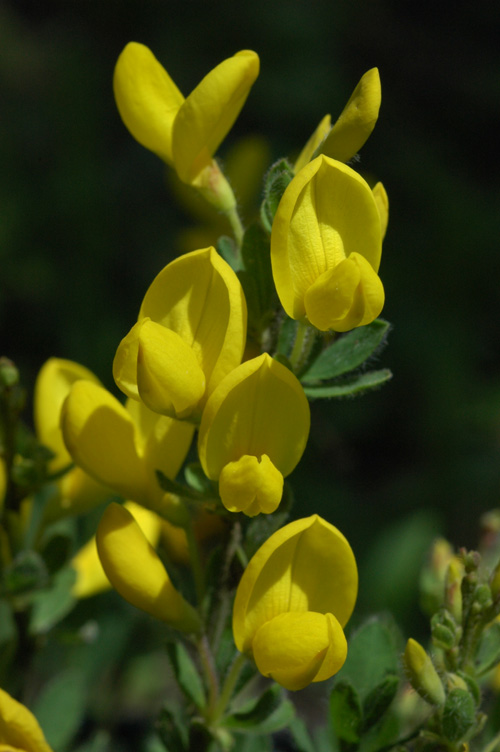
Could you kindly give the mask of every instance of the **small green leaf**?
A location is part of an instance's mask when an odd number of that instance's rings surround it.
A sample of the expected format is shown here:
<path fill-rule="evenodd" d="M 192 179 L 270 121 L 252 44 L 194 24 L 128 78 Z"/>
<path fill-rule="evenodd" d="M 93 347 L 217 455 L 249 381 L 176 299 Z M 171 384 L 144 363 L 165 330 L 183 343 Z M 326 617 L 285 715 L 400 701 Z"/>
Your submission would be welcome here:
<path fill-rule="evenodd" d="M 44 562 L 40 555 L 33 551 L 29 550 L 19 551 L 12 563 L 4 570 L 3 577 L 3 585 L 7 593 L 16 595 L 38 589 L 47 585 L 48 577 L 48 573 Z"/>
<path fill-rule="evenodd" d="M 395 674 L 388 674 L 365 698 L 363 704 L 363 718 L 364 716 L 363 730 L 367 730 L 372 726 L 379 721 L 392 702 L 396 694 L 399 683 L 399 677 Z"/>
<path fill-rule="evenodd" d="M 72 588 L 76 579 L 76 571 L 68 566 L 58 571 L 52 578 L 51 586 L 47 589 L 36 593 L 33 598 L 33 607 L 30 622 L 30 634 L 42 634 L 47 632 L 71 611 L 77 601 L 72 594 Z"/>
<path fill-rule="evenodd" d="M 182 709 L 173 704 L 166 704 L 162 709 L 157 724 L 157 732 L 168 752 L 186 752 L 189 748 L 189 737 L 188 722 L 183 713 Z"/>
<path fill-rule="evenodd" d="M 475 721 L 475 704 L 473 699 L 467 690 L 456 688 L 449 692 L 443 709 L 442 722 L 443 731 L 446 738 L 453 742 L 458 741 L 464 737 L 467 732 L 473 725 Z"/>
<path fill-rule="evenodd" d="M 355 743 L 359 742 L 363 719 L 361 705 L 359 695 L 351 684 L 347 681 L 340 681 L 333 688 L 330 697 L 330 719 L 335 736 L 346 742 Z"/>
<path fill-rule="evenodd" d="M 205 704 L 205 695 L 202 682 L 199 674 L 194 664 L 185 647 L 179 642 L 168 642 L 166 648 L 177 681 L 181 689 L 189 700 L 193 702 L 197 708 L 202 708 Z"/>
<path fill-rule="evenodd" d="M 205 474 L 200 463 L 196 462 L 192 462 L 187 464 L 184 470 L 184 475 L 186 482 L 190 488 L 204 496 L 209 496 L 210 494 L 214 494 L 214 483 Z"/>
<path fill-rule="evenodd" d="M 266 176 L 264 187 L 264 200 L 261 206 L 260 215 L 263 226 L 270 233 L 277 208 L 284 192 L 294 176 L 294 172 L 292 167 L 286 159 L 281 159 L 272 166 Z"/>
<path fill-rule="evenodd" d="M 224 719 L 224 726 L 232 730 L 242 733 L 269 734 L 287 726 L 295 714 L 293 703 L 288 700 L 284 700 L 282 690 L 278 685 L 274 684 L 262 694 L 258 701 L 248 713 L 237 713 Z"/>
<path fill-rule="evenodd" d="M 43 730 L 49 744 L 53 749 L 61 750 L 69 744 L 78 731 L 86 711 L 87 689 L 80 673 L 73 668 L 65 671 L 49 682 L 35 704 L 33 712 Z"/>
<path fill-rule="evenodd" d="M 237 253 L 235 244 L 233 239 L 227 236 L 220 236 L 216 244 L 216 249 L 219 254 L 231 267 L 235 272 L 239 271 L 242 267 Z"/>
<path fill-rule="evenodd" d="M 381 370 L 355 374 L 351 376 L 340 379 L 334 383 L 315 386 L 310 386 L 304 385 L 304 391 L 307 396 L 312 399 L 329 398 L 340 398 L 358 395 L 368 390 L 378 388 L 392 378 L 392 374 L 390 370 L 386 369 Z"/>
<path fill-rule="evenodd" d="M 306 725 L 302 719 L 296 716 L 296 717 L 292 719 L 289 725 L 289 729 L 292 734 L 298 752 L 318 752 L 309 734 Z"/>
<path fill-rule="evenodd" d="M 499 663 L 500 663 L 500 623 L 494 621 L 489 628 L 482 633 L 476 655 L 476 671 L 478 675 L 482 675 Z"/>
<path fill-rule="evenodd" d="M 368 325 L 354 329 L 340 337 L 322 351 L 305 373 L 301 375 L 301 380 L 305 383 L 335 378 L 360 366 L 370 357 L 380 350 L 385 343 L 390 327 L 389 323 L 381 319 L 377 319 Z"/>
<path fill-rule="evenodd" d="M 363 704 L 367 702 L 370 695 L 377 688 L 384 683 L 388 675 L 397 675 L 399 667 L 399 656 L 401 651 L 400 636 L 395 625 L 390 624 L 377 617 L 373 617 L 360 627 L 349 639 L 347 659 L 337 676 L 342 681 L 347 681 L 355 688 Z"/>

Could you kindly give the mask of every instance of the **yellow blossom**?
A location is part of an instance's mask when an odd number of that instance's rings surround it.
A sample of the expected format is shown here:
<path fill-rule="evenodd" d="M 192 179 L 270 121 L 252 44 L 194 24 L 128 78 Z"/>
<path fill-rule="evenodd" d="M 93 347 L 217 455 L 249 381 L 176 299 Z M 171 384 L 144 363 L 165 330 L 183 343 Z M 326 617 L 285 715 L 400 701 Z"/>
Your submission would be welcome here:
<path fill-rule="evenodd" d="M 108 506 L 98 527 L 96 539 L 99 556 L 108 579 L 123 598 L 138 608 L 167 623 L 174 628 L 187 632 L 198 632 L 200 628 L 199 618 L 195 610 L 174 587 L 160 559 L 130 512 L 115 502 Z"/>
<path fill-rule="evenodd" d="M 237 648 L 253 658 L 260 672 L 276 681 L 287 689 L 298 690 L 311 683 L 328 679 L 341 668 L 348 653 L 343 628 L 351 615 L 356 600 L 358 579 L 355 559 L 349 544 L 340 531 L 317 515 L 291 522 L 276 532 L 263 544 L 250 561 L 239 583 L 233 609 L 233 634 Z"/>
<path fill-rule="evenodd" d="M 126 498 L 142 504 L 152 509 L 175 513 L 171 502 L 166 502 L 162 491 L 157 481 L 156 470 L 161 470 L 168 478 L 175 478 L 192 442 L 193 426 L 151 412 L 142 403 L 129 399 L 125 407 L 110 393 L 102 387 L 89 381 L 79 381 L 74 384 L 63 406 L 61 424 L 65 442 L 75 462 L 88 473 Z"/>
<path fill-rule="evenodd" d="M 232 194 L 212 157 L 234 123 L 259 72 L 259 58 L 254 51 L 244 50 L 225 60 L 207 74 L 186 100 L 166 71 L 146 46 L 132 41 L 124 49 L 119 57 L 115 68 L 113 84 L 116 103 L 124 124 L 137 141 L 155 153 L 168 164 L 173 166 L 182 181 L 220 196 L 219 206 L 226 209 L 235 202 Z"/>
<path fill-rule="evenodd" d="M 34 715 L 22 704 L 9 695 L 6 691 L 0 688 L 0 752 L 52 752 Z"/>
<path fill-rule="evenodd" d="M 294 469 L 301 457 L 307 441 L 310 424 L 309 405 L 299 381 L 287 368 L 265 353 L 243 363 L 226 377 L 208 400 L 201 421 L 198 443 L 199 458 L 205 473 L 211 480 L 219 480 L 219 492 L 223 503 L 230 512 L 242 511 L 250 517 L 262 512 L 272 513 L 281 501 L 284 478 Z"/>
<path fill-rule="evenodd" d="M 377 68 L 372 68 L 362 76 L 344 109 L 332 128 L 329 114 L 324 117 L 309 140 L 296 161 L 295 168 L 296 173 L 303 167 L 316 155 L 320 153 L 345 163 L 349 161 L 362 147 L 372 132 L 377 120 L 381 102 L 381 89 L 379 72 Z"/>
<path fill-rule="evenodd" d="M 247 309 L 242 287 L 235 273 L 212 246 L 186 254 L 169 263 L 155 278 L 146 293 L 139 314 L 137 323 L 119 345 L 113 364 L 113 372 L 116 383 L 123 392 L 135 400 L 140 399 L 153 411 L 181 419 L 198 420 L 207 398 L 222 379 L 241 362 L 246 338 Z"/>
<path fill-rule="evenodd" d="M 277 209 L 271 233 L 271 256 L 273 275 L 278 295 L 287 314 L 294 319 L 306 319 L 321 331 L 331 330 L 342 332 L 370 323 L 380 314 L 384 303 L 384 290 L 378 274 L 382 245 L 382 225 L 386 218 L 383 188 L 378 187 L 376 198 L 365 180 L 351 168 L 336 160 L 321 155 L 305 166 L 294 178 L 287 188 Z"/>

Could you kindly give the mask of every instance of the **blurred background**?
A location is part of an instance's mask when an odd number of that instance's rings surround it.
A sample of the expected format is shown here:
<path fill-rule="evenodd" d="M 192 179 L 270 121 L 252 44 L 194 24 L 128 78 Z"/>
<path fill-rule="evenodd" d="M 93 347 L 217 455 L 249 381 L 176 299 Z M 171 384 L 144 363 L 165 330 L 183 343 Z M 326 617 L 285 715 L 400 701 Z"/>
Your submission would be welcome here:
<path fill-rule="evenodd" d="M 383 98 L 378 125 L 362 152 L 359 170 L 383 181 L 390 197 L 391 213 L 381 267 L 387 302 L 382 316 L 394 324 L 389 343 L 375 367 L 390 367 L 395 378 L 381 390 L 359 399 L 313 405 L 313 431 L 304 459 L 292 477 L 298 516 L 317 511 L 342 529 L 351 542 L 362 568 L 362 597 L 366 608 L 388 607 L 395 601 L 404 619 L 415 596 L 415 582 L 422 555 L 436 534 L 445 534 L 457 545 L 476 546 L 481 513 L 499 505 L 500 485 L 500 210 L 500 182 L 495 159 L 500 121 L 500 56 L 491 3 L 456 2 L 451 15 L 445 4 L 346 0 L 258 0 L 237 4 L 228 0 L 176 2 L 47 0 L 42 3 L 7 0 L 0 3 L 0 163 L 0 343 L 2 352 L 19 364 L 25 384 L 31 388 L 41 363 L 53 355 L 82 362 L 115 391 L 110 369 L 116 345 L 132 325 L 145 290 L 157 272 L 184 248 L 186 228 L 197 223 L 179 201 L 161 162 L 134 141 L 121 122 L 113 101 L 111 83 L 114 63 L 127 41 L 141 41 L 153 50 L 185 95 L 219 62 L 243 47 L 258 51 L 262 70 L 242 113 L 219 152 L 222 160 L 243 136 L 265 135 L 270 160 L 297 153 L 324 114 L 336 119 L 361 75 L 374 65 L 380 68 Z"/>

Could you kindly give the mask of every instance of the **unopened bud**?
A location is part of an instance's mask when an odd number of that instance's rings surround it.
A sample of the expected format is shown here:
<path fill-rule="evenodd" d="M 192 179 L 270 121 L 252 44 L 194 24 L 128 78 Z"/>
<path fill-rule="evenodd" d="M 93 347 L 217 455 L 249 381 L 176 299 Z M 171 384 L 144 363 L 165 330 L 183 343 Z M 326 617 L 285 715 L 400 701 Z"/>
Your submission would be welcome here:
<path fill-rule="evenodd" d="M 492 605 L 492 593 L 489 585 L 484 583 L 479 585 L 476 591 L 475 596 L 475 600 L 481 607 L 483 609 L 487 608 Z"/>
<path fill-rule="evenodd" d="M 493 598 L 497 598 L 500 594 L 500 559 L 493 571 L 490 582 L 490 587 Z"/>
<path fill-rule="evenodd" d="M 455 620 L 457 624 L 461 624 L 462 618 L 462 598 L 461 585 L 464 573 L 464 569 L 462 564 L 458 558 L 454 557 L 450 562 L 447 569 L 445 580 L 445 606 Z"/>
<path fill-rule="evenodd" d="M 19 381 L 19 373 L 14 363 L 9 359 L 5 357 L 0 357 L 0 386 L 10 388 L 16 385 Z"/>
<path fill-rule="evenodd" d="M 438 675 L 430 657 L 421 645 L 416 641 L 410 638 L 407 643 L 403 658 L 406 671 L 411 684 L 421 697 L 431 704 L 438 705 L 443 705 L 445 701 L 445 693 L 443 685 Z"/>

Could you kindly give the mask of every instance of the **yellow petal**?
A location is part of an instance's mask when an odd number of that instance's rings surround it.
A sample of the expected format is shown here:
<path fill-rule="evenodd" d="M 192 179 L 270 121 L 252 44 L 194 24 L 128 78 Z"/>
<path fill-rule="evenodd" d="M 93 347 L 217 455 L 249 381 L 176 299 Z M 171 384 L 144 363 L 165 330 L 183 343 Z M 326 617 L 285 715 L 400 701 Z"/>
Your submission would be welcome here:
<path fill-rule="evenodd" d="M 148 149 L 154 152 L 167 163 L 172 164 L 172 132 L 174 120 L 185 99 L 168 74 L 146 46 L 132 41 L 124 49 L 118 59 L 114 73 L 113 86 L 116 103 L 122 119 L 125 125 L 136 140 Z"/>
<path fill-rule="evenodd" d="M 200 461 L 207 476 L 215 481 L 228 463 L 237 461 L 244 455 L 259 457 L 265 454 L 284 477 L 291 473 L 301 458 L 307 441 L 310 424 L 310 414 L 309 405 L 299 381 L 287 368 L 264 353 L 260 356 L 245 362 L 231 372 L 214 392 L 206 405 L 199 430 L 198 449 Z"/>
<path fill-rule="evenodd" d="M 330 614 L 322 614 L 308 611 L 300 613 L 283 613 L 269 620 L 258 629 L 253 642 L 253 656 L 258 669 L 263 675 L 271 678 L 287 689 L 292 690 L 302 689 L 312 682 L 326 680 L 339 671 L 345 661 L 347 653 L 347 643 L 341 626 L 336 618 Z"/>
<path fill-rule="evenodd" d="M 247 309 L 242 287 L 235 273 L 213 248 L 209 247 L 183 255 L 166 266 L 153 281 L 145 295 L 138 319 L 148 317 L 177 333 L 193 350 L 205 375 L 206 383 L 206 392 L 200 407 L 224 376 L 235 368 L 241 361 L 246 339 Z"/>
<path fill-rule="evenodd" d="M 331 119 L 330 115 L 325 115 L 323 119 L 322 119 L 304 147 L 295 163 L 294 168 L 295 173 L 299 172 L 313 157 L 316 151 L 324 139 L 331 129 Z"/>
<path fill-rule="evenodd" d="M 231 512 L 243 512 L 247 515 L 253 517 L 261 512 L 269 514 L 275 511 L 281 500 L 283 489 L 283 476 L 272 463 L 268 456 L 264 454 L 259 458 L 252 456 L 244 455 L 237 461 L 228 463 L 222 470 L 219 481 L 219 493 L 224 506 Z"/>
<path fill-rule="evenodd" d="M 140 438 L 133 421 L 126 409 L 105 389 L 88 381 L 79 381 L 74 384 L 63 406 L 61 417 L 61 424 L 66 446 L 77 464 L 95 478 L 124 496 L 140 502 L 146 496 L 147 480 L 140 454 Z"/>
<path fill-rule="evenodd" d="M 323 273 L 327 272 L 353 253 L 358 253 L 366 259 L 376 272 L 379 268 L 381 252 L 381 229 L 379 212 L 371 190 L 365 180 L 350 167 L 321 155 L 305 166 L 295 177 L 287 188 L 279 204 L 273 224 L 271 238 L 271 256 L 273 275 L 277 291 L 285 311 L 293 318 L 300 319 L 306 314 L 304 299 L 306 292 Z"/>
<path fill-rule="evenodd" d="M 96 538 L 99 555 L 105 572 L 113 586 L 128 602 L 140 609 L 182 631 L 197 632 L 201 626 L 196 612 L 173 586 L 162 563 L 131 514 L 118 504 L 112 503 L 106 510 L 99 525 Z"/>
<path fill-rule="evenodd" d="M 136 400 L 140 400 L 137 383 L 137 364 L 139 345 L 139 335 L 143 324 L 146 319 L 140 319 L 120 342 L 113 361 L 113 377 L 118 387 L 126 396 Z"/>
<path fill-rule="evenodd" d="M 289 612 L 314 612 L 334 615 L 343 628 L 353 611 L 357 593 L 357 567 L 351 547 L 340 531 L 317 515 L 291 522 L 276 532 L 260 547 L 249 563 L 239 583 L 233 609 L 233 632 L 236 645 L 241 652 L 251 651 L 253 640 L 258 629 L 278 615 Z"/>
<path fill-rule="evenodd" d="M 65 446 L 60 427 L 60 414 L 63 403 L 70 390 L 72 384 L 81 379 L 91 381 L 97 384 L 100 383 L 96 376 L 89 370 L 78 363 L 68 360 L 56 358 L 50 358 L 42 367 L 37 376 L 34 392 L 34 422 L 37 436 L 41 443 L 53 451 L 56 456 L 50 463 L 50 472 L 56 472 L 71 462 L 71 458 Z"/>
<path fill-rule="evenodd" d="M 140 329 L 137 364 L 137 374 L 139 395 L 148 408 L 158 413 L 181 419 L 189 416 L 194 412 L 205 391 L 205 377 L 193 350 L 179 335 L 163 326 L 146 319 Z"/>
<path fill-rule="evenodd" d="M 103 569 L 98 553 L 95 535 L 80 550 L 72 559 L 71 566 L 76 570 L 77 578 L 72 589 L 73 596 L 80 599 L 92 596 L 110 588 L 111 584 Z M 147 540 L 155 547 L 159 538 L 162 522 L 158 515 L 139 505 L 129 501 L 124 504 L 136 520 Z"/>
<path fill-rule="evenodd" d="M 44 509 L 43 523 L 55 521 L 69 515 L 73 516 L 85 513 L 104 502 L 111 495 L 111 489 L 96 480 L 79 467 L 74 467 L 57 481 L 57 491 L 48 501 Z"/>
<path fill-rule="evenodd" d="M 0 749 L 9 752 L 52 752 L 34 715 L 23 705 L 10 696 L 7 692 L 0 688 Z"/>
<path fill-rule="evenodd" d="M 239 113 L 259 72 L 259 58 L 255 52 L 244 50 L 221 63 L 206 76 L 187 98 L 180 108 L 173 126 L 172 154 L 176 170 L 181 180 L 187 183 L 192 183 L 203 169 L 208 166 L 219 145 L 231 128 Z"/>
<path fill-rule="evenodd" d="M 321 148 L 323 154 L 343 162 L 347 162 L 358 152 L 370 135 L 377 120 L 381 102 L 381 89 L 379 73 L 376 67 L 366 72 L 361 78 L 344 109 L 325 140 Z"/>
<path fill-rule="evenodd" d="M 378 182 L 372 190 L 379 214 L 380 218 L 382 239 L 384 239 L 387 229 L 389 214 L 389 200 L 385 189 L 382 183 Z"/>
<path fill-rule="evenodd" d="M 332 269 L 322 274 L 306 292 L 304 302 L 307 316 L 311 324 L 322 331 L 332 330 L 342 332 L 370 323 L 381 313 L 384 303 L 384 290 L 381 280 L 364 257 L 353 252 L 349 257 L 342 261 Z"/>

